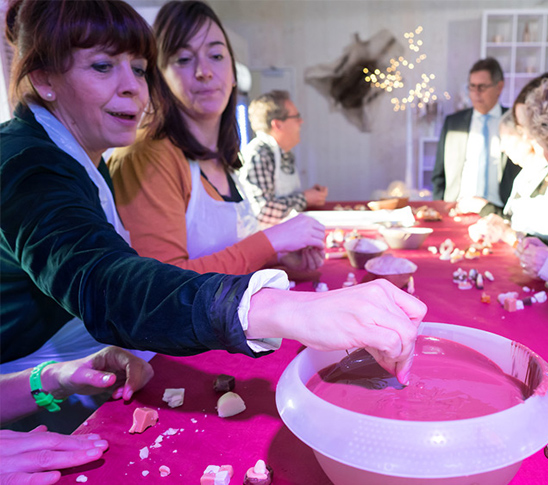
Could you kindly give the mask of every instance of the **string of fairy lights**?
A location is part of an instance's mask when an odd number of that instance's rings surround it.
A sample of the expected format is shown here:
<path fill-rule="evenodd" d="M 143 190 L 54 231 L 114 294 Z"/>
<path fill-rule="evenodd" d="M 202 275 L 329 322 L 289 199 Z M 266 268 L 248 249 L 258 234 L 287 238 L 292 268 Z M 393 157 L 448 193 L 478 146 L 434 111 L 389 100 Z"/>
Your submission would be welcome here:
<path fill-rule="evenodd" d="M 365 81 L 371 84 L 373 87 L 381 89 L 389 93 L 394 93 L 398 90 L 405 88 L 404 76 L 402 74 L 402 70 L 412 71 L 419 68 L 419 66 L 428 56 L 423 53 L 419 53 L 423 45 L 423 41 L 419 37 L 423 30 L 422 26 L 418 26 L 414 32 L 406 32 L 403 37 L 407 40 L 408 48 L 413 52 L 411 61 L 407 57 L 401 56 L 396 59 L 390 59 L 390 65 L 383 71 L 376 69 L 370 71 L 367 67 L 363 69 L 365 76 Z M 408 90 L 407 94 L 401 97 L 394 96 L 391 99 L 394 111 L 404 111 L 407 107 L 414 108 L 424 108 L 427 104 L 432 103 L 437 101 L 438 97 L 435 93 L 435 87 L 431 84 L 435 79 L 435 74 L 422 72 L 419 76 L 415 75 L 418 79 L 414 81 L 415 86 Z M 444 92 L 444 98 L 450 99 L 449 93 Z"/>

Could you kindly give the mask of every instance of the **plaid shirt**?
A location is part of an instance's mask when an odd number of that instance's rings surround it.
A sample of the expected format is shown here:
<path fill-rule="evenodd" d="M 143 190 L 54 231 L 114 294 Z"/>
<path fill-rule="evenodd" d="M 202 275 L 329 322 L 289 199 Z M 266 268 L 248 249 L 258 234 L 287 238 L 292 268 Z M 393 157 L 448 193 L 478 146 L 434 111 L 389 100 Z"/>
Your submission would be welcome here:
<path fill-rule="evenodd" d="M 275 170 L 275 157 L 272 148 L 267 144 L 255 138 L 242 152 L 245 163 L 247 174 L 246 179 L 255 203 L 261 208 L 257 217 L 261 223 L 270 224 L 278 223 L 290 213 L 292 209 L 303 211 L 306 207 L 306 200 L 303 192 L 297 192 L 287 196 L 276 197 L 274 176 Z M 295 172 L 295 159 L 292 152 L 282 153 L 281 170 L 290 174 Z"/>

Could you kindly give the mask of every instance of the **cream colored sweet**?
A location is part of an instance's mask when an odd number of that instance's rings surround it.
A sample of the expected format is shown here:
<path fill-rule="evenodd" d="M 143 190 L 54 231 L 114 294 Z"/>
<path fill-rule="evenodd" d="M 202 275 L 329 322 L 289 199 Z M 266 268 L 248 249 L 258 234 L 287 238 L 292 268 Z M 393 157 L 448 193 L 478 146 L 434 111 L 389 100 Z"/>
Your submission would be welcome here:
<path fill-rule="evenodd" d="M 217 409 L 219 417 L 224 418 L 233 416 L 242 412 L 246 409 L 245 403 L 241 397 L 237 394 L 233 392 L 227 392 L 221 396 L 218 400 L 217 405 Z"/>
<path fill-rule="evenodd" d="M 165 402 L 167 402 L 169 407 L 173 408 L 181 406 L 184 402 L 185 390 L 184 388 L 167 388 L 164 392 L 162 399 Z"/>

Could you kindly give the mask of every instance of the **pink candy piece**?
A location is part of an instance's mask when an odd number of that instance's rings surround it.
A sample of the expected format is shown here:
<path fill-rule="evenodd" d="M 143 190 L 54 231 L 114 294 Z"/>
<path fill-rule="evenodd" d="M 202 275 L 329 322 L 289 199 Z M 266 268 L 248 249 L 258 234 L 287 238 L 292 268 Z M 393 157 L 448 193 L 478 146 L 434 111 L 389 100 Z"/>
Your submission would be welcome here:
<path fill-rule="evenodd" d="M 506 311 L 513 312 L 517 310 L 517 300 L 514 298 L 506 298 L 504 301 L 504 308 Z"/>
<path fill-rule="evenodd" d="M 164 465 L 163 465 L 159 467 L 160 476 L 163 477 L 169 476 L 171 472 L 170 468 Z"/>
<path fill-rule="evenodd" d="M 209 465 L 204 472 L 200 480 L 200 485 L 228 485 L 234 473 L 232 465 L 215 466 L 217 465 Z"/>
<path fill-rule="evenodd" d="M 461 280 L 458 284 L 458 288 L 462 290 L 467 290 L 472 288 L 472 284 L 470 281 L 466 280 L 462 281 Z"/>
<path fill-rule="evenodd" d="M 141 433 L 149 427 L 153 426 L 157 423 L 158 419 L 158 413 L 155 409 L 149 408 L 135 408 L 133 415 L 133 422 L 132 426 L 129 431 L 129 433 Z"/>

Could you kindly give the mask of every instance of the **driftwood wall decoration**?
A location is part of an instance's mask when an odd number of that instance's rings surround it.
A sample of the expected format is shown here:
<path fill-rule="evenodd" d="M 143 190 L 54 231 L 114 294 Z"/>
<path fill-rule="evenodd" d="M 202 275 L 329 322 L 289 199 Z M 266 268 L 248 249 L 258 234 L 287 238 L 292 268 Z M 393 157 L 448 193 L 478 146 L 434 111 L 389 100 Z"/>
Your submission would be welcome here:
<path fill-rule="evenodd" d="M 363 132 L 370 131 L 369 119 L 366 107 L 381 91 L 372 87 L 369 83 L 365 82 L 363 68 L 368 68 L 371 73 L 376 69 L 384 70 L 390 63 L 390 59 L 399 57 L 403 52 L 403 48 L 389 31 L 382 30 L 368 40 L 362 42 L 358 33 L 354 34 L 353 42 L 345 48 L 341 57 L 330 63 L 310 67 L 305 70 L 305 82 L 313 86 L 330 102 L 332 109 L 342 112 L 347 120 Z"/>

